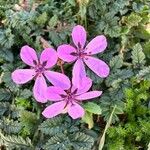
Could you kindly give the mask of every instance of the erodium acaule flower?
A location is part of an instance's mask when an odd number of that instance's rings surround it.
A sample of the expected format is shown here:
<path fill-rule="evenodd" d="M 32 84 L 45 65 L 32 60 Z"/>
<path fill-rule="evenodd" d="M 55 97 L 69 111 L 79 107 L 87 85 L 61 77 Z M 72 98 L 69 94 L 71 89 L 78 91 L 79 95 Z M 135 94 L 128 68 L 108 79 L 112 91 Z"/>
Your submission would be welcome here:
<path fill-rule="evenodd" d="M 46 96 L 45 98 L 45 93 L 47 89 L 47 85 L 46 82 L 45 77 L 54 85 L 65 89 L 68 88 L 69 81 L 68 77 L 60 73 L 48 70 L 49 69 L 53 67 L 56 63 L 58 58 L 55 50 L 51 48 L 47 48 L 43 50 L 39 59 L 34 49 L 28 46 L 23 46 L 21 50 L 20 55 L 21 58 L 24 63 L 30 66 L 30 69 L 18 69 L 16 70 L 12 73 L 12 77 L 13 81 L 17 84 L 23 84 L 29 81 L 34 78 L 35 79 L 35 83 L 33 89 L 33 93 L 36 100 L 43 103 L 47 101 Z"/>
<path fill-rule="evenodd" d="M 74 119 L 76 119 L 84 116 L 84 110 L 80 105 L 80 103 L 85 100 L 87 100 L 98 97 L 102 94 L 102 91 L 93 91 L 87 92 L 91 87 L 92 86 L 92 82 L 90 78 L 86 77 L 80 80 L 84 81 L 79 83 L 81 83 L 80 85 L 75 82 L 75 80 L 72 80 L 72 85 L 69 81 L 67 85 L 69 85 L 67 90 L 62 89 L 64 88 L 56 87 L 52 86 L 48 87 L 47 92 L 47 98 L 51 101 L 55 102 L 55 103 L 47 107 L 42 113 L 46 118 L 51 118 L 56 116 L 59 114 L 66 112 Z"/>
<path fill-rule="evenodd" d="M 76 74 L 76 80 L 80 81 L 81 78 L 86 76 L 86 72 L 85 70 L 84 63 L 95 73 L 100 77 L 107 77 L 109 74 L 110 69 L 109 68 L 107 64 L 103 61 L 92 56 L 93 55 L 97 54 L 104 51 L 105 50 L 107 46 L 107 42 L 105 36 L 101 35 L 97 36 L 88 43 L 87 46 L 85 46 L 86 42 L 86 32 L 83 26 L 78 25 L 74 27 L 72 33 L 72 39 L 74 43 L 75 47 L 65 44 L 59 46 L 57 52 L 58 50 L 58 57 L 67 62 L 72 62 L 76 61 L 73 67 L 73 74 Z"/>

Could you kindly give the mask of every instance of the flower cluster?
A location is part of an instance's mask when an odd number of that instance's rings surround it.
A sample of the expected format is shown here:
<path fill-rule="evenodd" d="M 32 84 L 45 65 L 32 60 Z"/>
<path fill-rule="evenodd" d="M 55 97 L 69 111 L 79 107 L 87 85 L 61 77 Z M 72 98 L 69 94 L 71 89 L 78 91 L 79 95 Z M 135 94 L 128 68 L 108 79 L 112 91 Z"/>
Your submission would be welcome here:
<path fill-rule="evenodd" d="M 33 94 L 37 102 L 45 103 L 49 100 L 55 103 L 47 107 L 42 113 L 46 118 L 50 118 L 55 116 L 59 114 L 68 112 L 69 115 L 74 119 L 84 116 L 84 109 L 80 105 L 81 101 L 87 100 L 98 97 L 102 94 L 102 91 L 92 91 L 88 92 L 92 85 L 92 81 L 86 74 L 86 70 L 84 64 L 85 64 L 96 74 L 100 77 L 107 77 L 109 74 L 109 68 L 107 64 L 101 60 L 93 57 L 93 55 L 104 51 L 107 46 L 107 42 L 105 36 L 101 35 L 96 37 L 90 42 L 85 46 L 86 40 L 86 32 L 83 26 L 78 25 L 73 28 L 72 34 L 72 38 L 74 46 L 66 44 L 60 45 L 57 50 L 57 52 L 52 48 L 48 48 L 44 49 L 39 58 L 34 49 L 28 46 L 23 46 L 20 53 L 20 56 L 23 62 L 31 67 L 28 69 L 17 69 L 12 73 L 12 77 L 13 81 L 17 84 L 23 84 L 33 79 L 36 81 L 33 87 Z M 65 74 L 49 70 L 53 68 L 57 62 L 58 58 L 66 62 L 70 63 L 75 62 L 72 72 L 72 82 Z M 48 80 L 53 86 L 48 86 Z"/>

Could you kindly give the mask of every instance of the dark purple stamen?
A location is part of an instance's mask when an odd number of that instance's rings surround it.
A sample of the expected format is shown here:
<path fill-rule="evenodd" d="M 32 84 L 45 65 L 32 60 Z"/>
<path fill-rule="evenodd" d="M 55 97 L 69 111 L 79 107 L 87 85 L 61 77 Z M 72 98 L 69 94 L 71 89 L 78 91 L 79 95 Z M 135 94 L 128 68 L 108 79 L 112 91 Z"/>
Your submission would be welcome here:
<path fill-rule="evenodd" d="M 78 41 L 78 48 L 81 49 L 81 45 Z"/>
<path fill-rule="evenodd" d="M 81 58 L 82 58 L 87 55 L 87 53 L 80 51 L 78 52 L 74 52 L 70 53 L 71 55 L 80 57 Z"/>
<path fill-rule="evenodd" d="M 47 61 L 44 61 L 42 65 L 44 68 L 47 64 Z"/>
<path fill-rule="evenodd" d="M 63 98 L 66 98 L 66 95 L 61 94 L 60 96 Z"/>
<path fill-rule="evenodd" d="M 76 94 L 78 89 L 77 88 L 73 91 L 75 92 L 72 92 L 73 95 Z"/>
<path fill-rule="evenodd" d="M 44 64 L 40 65 L 42 64 L 37 64 L 34 69 L 35 69 L 36 73 L 39 74 L 43 73 L 45 70 L 44 66 L 46 65 Z"/>
<path fill-rule="evenodd" d="M 75 52 L 71 52 L 73 53 L 69 53 L 74 56 L 78 56 L 79 55 Z"/>
<path fill-rule="evenodd" d="M 35 60 L 33 60 L 33 64 L 36 65 L 37 65 L 37 61 Z"/>
<path fill-rule="evenodd" d="M 67 95 L 65 95 L 61 94 L 60 96 L 68 103 L 72 102 L 71 103 L 75 100 L 75 95 L 77 91 L 77 89 L 75 89 L 75 91 L 71 93 L 70 91 L 66 91 Z"/>

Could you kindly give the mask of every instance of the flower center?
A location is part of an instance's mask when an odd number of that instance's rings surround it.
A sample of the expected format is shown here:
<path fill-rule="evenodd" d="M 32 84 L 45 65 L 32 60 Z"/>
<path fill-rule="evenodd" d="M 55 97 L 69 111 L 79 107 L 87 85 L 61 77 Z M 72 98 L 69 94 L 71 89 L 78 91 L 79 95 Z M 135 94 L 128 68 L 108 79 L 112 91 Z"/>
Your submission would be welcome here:
<path fill-rule="evenodd" d="M 76 56 L 79 58 L 85 58 L 83 57 L 88 56 L 86 55 L 88 54 L 83 51 L 78 51 L 76 52 L 72 52 L 71 55 Z"/>
<path fill-rule="evenodd" d="M 73 101 L 77 100 L 75 99 L 75 95 L 77 91 L 77 89 L 75 89 L 72 93 L 71 90 L 66 91 L 67 95 L 61 95 L 67 103 L 73 103 Z"/>
<path fill-rule="evenodd" d="M 35 67 L 34 68 L 37 74 L 42 74 L 45 70 L 45 68 L 47 61 L 43 62 L 42 64 L 35 62 L 34 61 Z"/>
<path fill-rule="evenodd" d="M 37 73 L 43 73 L 45 69 L 42 65 L 41 65 L 40 64 L 36 66 L 35 69 Z"/>
<path fill-rule="evenodd" d="M 86 49 L 81 47 L 81 45 L 82 44 L 78 43 L 78 48 L 77 46 L 76 52 L 73 52 L 70 54 L 79 58 L 85 58 L 85 56 L 87 56 L 91 55 L 91 52 L 87 53 L 85 51 Z"/>
<path fill-rule="evenodd" d="M 67 96 L 67 100 L 70 101 L 74 100 L 74 95 L 71 93 L 70 92 Z"/>

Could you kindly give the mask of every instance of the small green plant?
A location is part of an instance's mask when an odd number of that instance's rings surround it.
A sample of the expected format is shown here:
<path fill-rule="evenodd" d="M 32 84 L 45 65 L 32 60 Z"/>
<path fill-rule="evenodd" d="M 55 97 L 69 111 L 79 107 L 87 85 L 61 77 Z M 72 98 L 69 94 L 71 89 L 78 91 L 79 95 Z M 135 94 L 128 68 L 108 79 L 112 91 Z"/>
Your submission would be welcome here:
<path fill-rule="evenodd" d="M 116 150 L 120 149 L 124 150 L 128 150 L 132 149 L 133 150 L 146 149 L 150 140 L 150 111 L 149 107 L 150 97 L 150 91 L 149 93 L 150 87 L 150 82 L 148 81 L 143 81 L 140 83 L 134 83 L 134 81 L 133 80 L 132 87 L 133 88 L 127 88 L 125 91 L 125 113 L 123 116 L 122 121 L 118 124 L 110 127 L 108 131 L 106 149 L 111 150 Z"/>

